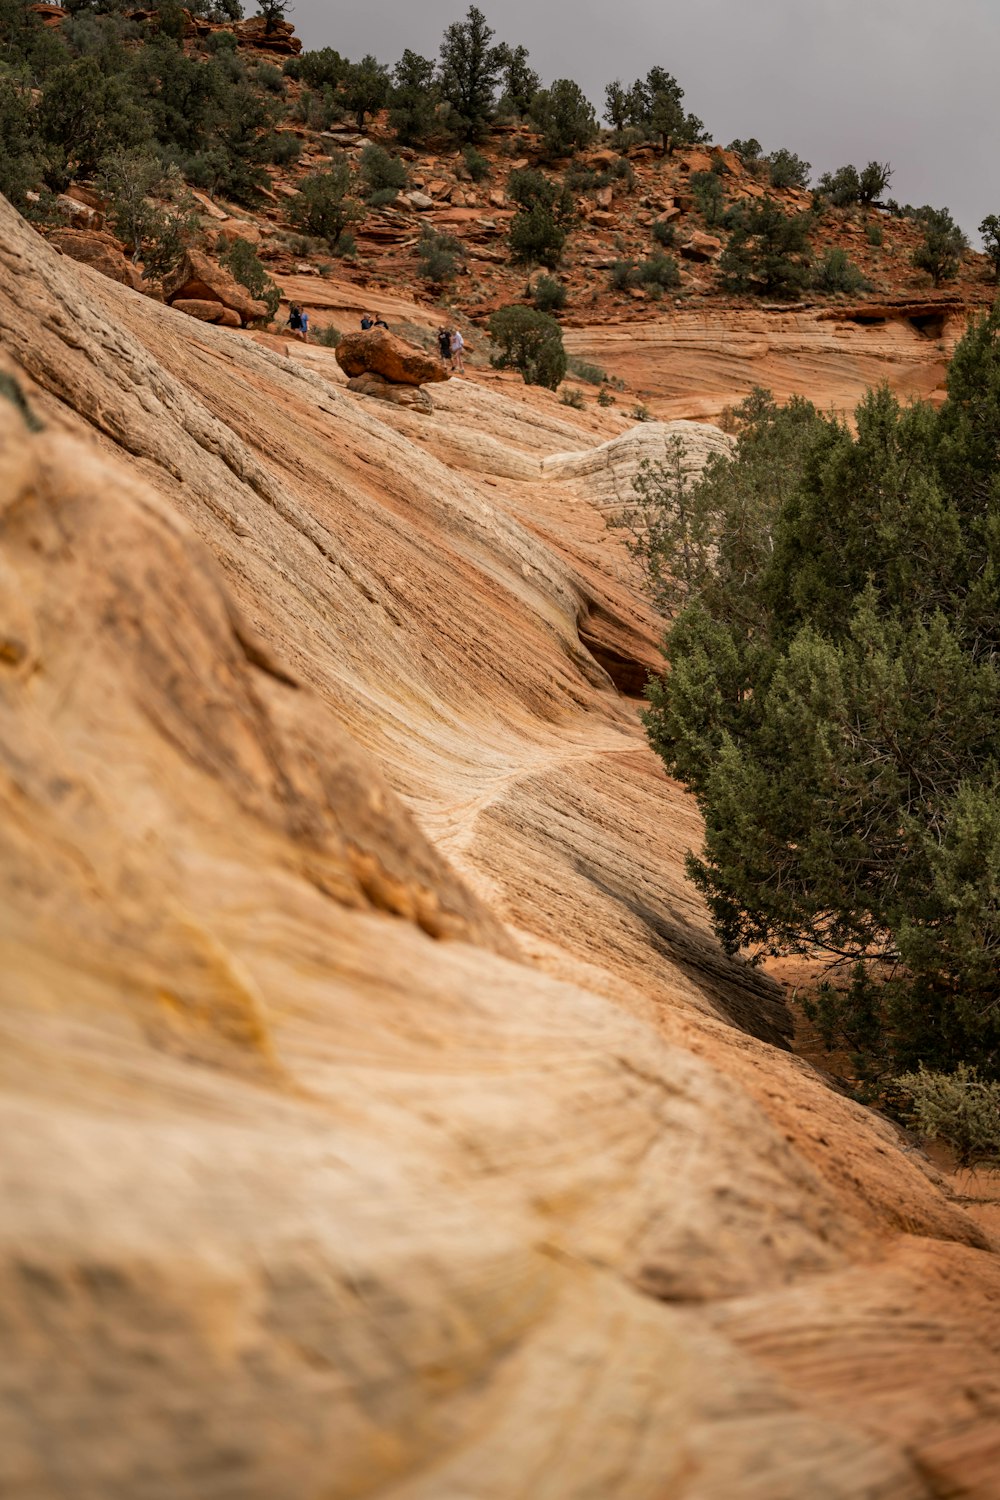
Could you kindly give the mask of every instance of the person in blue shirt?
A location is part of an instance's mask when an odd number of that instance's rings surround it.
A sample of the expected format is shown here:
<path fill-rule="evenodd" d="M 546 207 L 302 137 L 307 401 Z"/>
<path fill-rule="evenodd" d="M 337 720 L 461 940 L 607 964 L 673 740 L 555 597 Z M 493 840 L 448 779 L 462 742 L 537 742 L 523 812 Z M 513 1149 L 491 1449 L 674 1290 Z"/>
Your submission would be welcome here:
<path fill-rule="evenodd" d="M 290 309 L 288 323 L 288 327 L 292 334 L 303 342 L 308 344 L 308 330 L 309 318 L 307 313 L 298 304 L 292 303 Z"/>

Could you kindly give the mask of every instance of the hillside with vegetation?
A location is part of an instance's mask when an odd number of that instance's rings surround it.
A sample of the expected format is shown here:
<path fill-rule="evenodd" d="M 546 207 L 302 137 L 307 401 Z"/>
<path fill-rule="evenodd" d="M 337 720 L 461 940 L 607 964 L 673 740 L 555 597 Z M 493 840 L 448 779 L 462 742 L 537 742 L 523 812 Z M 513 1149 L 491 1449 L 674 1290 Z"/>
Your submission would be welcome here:
<path fill-rule="evenodd" d="M 337 279 L 372 293 L 400 290 L 485 334 L 502 308 L 525 305 L 567 330 L 630 325 L 668 316 L 823 308 L 867 326 L 905 314 L 916 328 L 937 338 L 945 319 L 989 304 L 1000 267 L 1000 219 L 984 220 L 986 253 L 975 253 L 945 208 L 902 206 L 891 197 L 892 167 L 875 160 L 812 179 L 810 166 L 785 145 L 767 150 L 753 137 L 713 145 L 709 127 L 687 110 L 683 87 L 660 65 L 632 83 L 610 80 L 599 112 L 571 79 L 542 83 L 524 46 L 499 41 L 477 7 L 445 30 L 438 56 L 350 60 L 331 47 L 304 52 L 279 3 L 246 21 L 239 0 L 191 11 L 174 3 L 143 12 L 110 0 L 60 7 L 4 0 L 0 9 L 0 190 L 47 233 L 60 224 L 111 232 L 153 295 L 190 245 L 221 256 L 274 317 L 289 278 Z M 227 205 L 230 221 L 221 232 L 212 202 Z"/>

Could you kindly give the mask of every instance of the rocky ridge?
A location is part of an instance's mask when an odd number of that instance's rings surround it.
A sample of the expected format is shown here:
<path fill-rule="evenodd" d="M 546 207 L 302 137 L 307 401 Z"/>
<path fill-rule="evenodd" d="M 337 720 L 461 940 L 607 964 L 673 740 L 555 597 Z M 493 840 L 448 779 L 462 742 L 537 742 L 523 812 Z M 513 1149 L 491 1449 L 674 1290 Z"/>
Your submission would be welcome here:
<path fill-rule="evenodd" d="M 295 348 L 195 321 L 56 254 L 0 201 L 0 318 L 6 394 L 24 393 L 32 419 L 0 395 L 2 611 L 0 615 L 0 946 L 3 1222 L 0 1232 L 0 1490 L 20 1497 L 311 1497 L 673 1496 L 680 1500 L 989 1496 L 999 1459 L 1000 1259 L 985 1233 L 892 1128 L 835 1093 L 783 1045 L 788 1023 L 777 989 L 719 953 L 681 864 L 698 833 L 694 808 L 661 774 L 616 683 L 654 656 L 656 629 L 603 512 L 631 466 L 668 436 L 656 423 L 623 432 L 618 413 L 575 412 L 502 380 L 440 384 L 432 422 L 351 394 L 331 350 Z"/>

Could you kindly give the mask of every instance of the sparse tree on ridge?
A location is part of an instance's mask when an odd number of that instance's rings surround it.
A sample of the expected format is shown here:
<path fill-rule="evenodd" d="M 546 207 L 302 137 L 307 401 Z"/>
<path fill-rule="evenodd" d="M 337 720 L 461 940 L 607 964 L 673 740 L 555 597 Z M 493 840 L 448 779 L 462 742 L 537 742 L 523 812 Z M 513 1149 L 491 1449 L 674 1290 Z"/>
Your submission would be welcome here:
<path fill-rule="evenodd" d="M 474 5 L 469 8 L 465 21 L 453 23 L 447 27 L 441 44 L 438 80 L 441 95 L 451 108 L 453 132 L 462 140 L 473 140 L 483 135 L 492 117 L 497 83 L 502 72 L 505 48 L 491 46 L 494 33 L 482 12 Z"/>
<path fill-rule="evenodd" d="M 541 87 L 540 76 L 528 64 L 528 50 L 522 45 L 512 48 L 502 43 L 498 49 L 501 56 L 503 98 L 501 104 L 505 102 L 522 117 L 527 113 L 533 99 Z"/>
<path fill-rule="evenodd" d="M 259 0 L 259 12 L 265 21 L 265 35 L 270 36 L 276 31 L 279 23 L 284 21 L 287 13 L 292 7 L 289 0 Z"/>
<path fill-rule="evenodd" d="M 560 79 L 554 81 L 549 89 L 538 91 L 531 103 L 531 117 L 543 136 L 545 154 L 550 159 L 570 155 L 574 150 L 586 147 L 599 132 L 594 109 L 574 80 Z"/>
<path fill-rule="evenodd" d="M 995 278 L 1000 284 L 1000 216 L 993 214 L 986 217 L 978 227 L 979 233 L 983 236 L 985 252 L 993 264 Z"/>

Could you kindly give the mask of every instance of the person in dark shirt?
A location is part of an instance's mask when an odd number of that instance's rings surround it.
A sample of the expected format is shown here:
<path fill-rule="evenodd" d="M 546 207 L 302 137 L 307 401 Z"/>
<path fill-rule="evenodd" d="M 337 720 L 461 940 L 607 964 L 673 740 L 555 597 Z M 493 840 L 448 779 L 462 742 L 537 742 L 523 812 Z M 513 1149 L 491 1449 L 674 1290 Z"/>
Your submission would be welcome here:
<path fill-rule="evenodd" d="M 362 330 L 367 331 L 371 329 L 374 325 L 374 320 L 370 313 L 365 313 L 360 320 L 360 325 Z"/>
<path fill-rule="evenodd" d="M 443 326 L 438 330 L 437 337 L 439 356 L 444 363 L 450 363 L 451 355 L 451 331 L 447 326 Z"/>
<path fill-rule="evenodd" d="M 374 316 L 374 327 L 388 329 L 389 325 L 383 320 L 380 313 L 376 312 Z"/>

